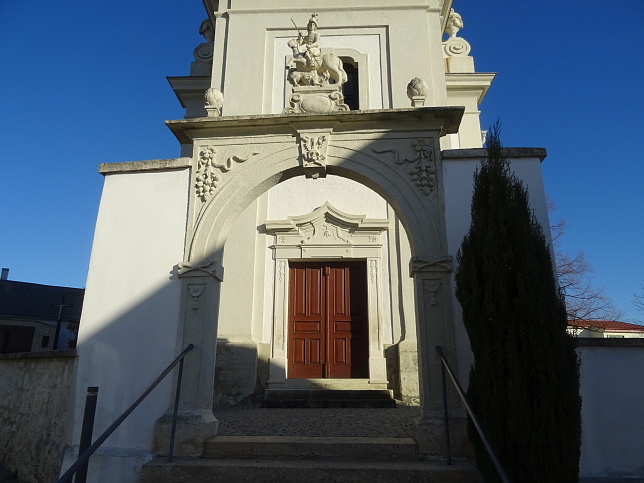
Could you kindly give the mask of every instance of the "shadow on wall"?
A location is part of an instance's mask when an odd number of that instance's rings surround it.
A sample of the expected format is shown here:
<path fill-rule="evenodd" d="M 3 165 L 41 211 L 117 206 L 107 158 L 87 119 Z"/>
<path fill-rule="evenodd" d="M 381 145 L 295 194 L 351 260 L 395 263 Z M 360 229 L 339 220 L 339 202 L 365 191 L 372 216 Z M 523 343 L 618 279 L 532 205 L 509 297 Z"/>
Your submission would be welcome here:
<path fill-rule="evenodd" d="M 270 356 L 270 344 L 259 344 L 251 342 L 232 342 L 227 339 L 217 339 L 217 354 L 215 368 L 215 387 L 213 401 L 213 408 L 220 408 L 233 406 L 239 404 L 252 404 L 259 403 L 266 387 L 266 382 L 268 378 L 268 363 Z"/>
<path fill-rule="evenodd" d="M 269 373 L 270 344 L 266 343 L 242 342 L 232 342 L 223 338 L 217 340 L 217 355 L 215 367 L 215 384 L 213 400 L 213 409 L 225 408 L 237 405 L 256 405 L 262 402 L 267 385 Z M 417 397 L 407 400 L 403 396 L 401 390 L 399 344 L 392 344 L 385 349 L 385 355 L 387 362 L 388 388 L 392 391 L 395 399 L 414 405 L 420 404 Z"/>

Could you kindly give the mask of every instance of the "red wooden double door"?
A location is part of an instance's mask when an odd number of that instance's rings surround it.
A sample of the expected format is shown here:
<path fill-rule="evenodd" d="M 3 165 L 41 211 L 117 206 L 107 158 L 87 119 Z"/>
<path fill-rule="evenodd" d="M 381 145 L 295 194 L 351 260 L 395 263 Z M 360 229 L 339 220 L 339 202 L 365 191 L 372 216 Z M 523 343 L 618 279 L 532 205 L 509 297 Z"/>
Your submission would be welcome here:
<path fill-rule="evenodd" d="M 368 378 L 368 334 L 366 262 L 308 262 L 306 263 L 291 263 L 289 277 L 289 353 L 288 378 Z"/>

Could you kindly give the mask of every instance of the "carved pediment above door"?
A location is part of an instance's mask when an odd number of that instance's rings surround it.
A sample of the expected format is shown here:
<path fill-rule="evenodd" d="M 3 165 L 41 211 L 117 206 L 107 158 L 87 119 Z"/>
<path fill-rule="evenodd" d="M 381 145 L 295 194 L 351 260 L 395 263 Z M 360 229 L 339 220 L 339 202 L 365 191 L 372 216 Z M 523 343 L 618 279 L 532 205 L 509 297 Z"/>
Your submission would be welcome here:
<path fill-rule="evenodd" d="M 353 215 L 342 212 L 327 202 L 309 214 L 289 217 L 285 220 L 270 221 L 266 222 L 266 232 L 275 236 L 273 248 L 276 259 L 287 258 L 365 258 L 375 256 L 382 246 L 381 233 L 389 228 L 389 220 L 383 219 L 369 219 L 362 215 Z"/>

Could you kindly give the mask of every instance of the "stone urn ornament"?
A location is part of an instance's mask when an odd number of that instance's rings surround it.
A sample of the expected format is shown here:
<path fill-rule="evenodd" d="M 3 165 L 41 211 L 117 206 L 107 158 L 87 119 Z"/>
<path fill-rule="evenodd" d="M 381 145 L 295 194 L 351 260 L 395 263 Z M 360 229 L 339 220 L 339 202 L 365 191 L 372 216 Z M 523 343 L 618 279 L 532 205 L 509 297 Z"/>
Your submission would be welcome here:
<path fill-rule="evenodd" d="M 411 107 L 423 107 L 425 104 L 425 100 L 429 93 L 429 86 L 423 79 L 419 78 L 413 78 L 409 83 L 407 87 L 407 95 L 411 102 Z"/>

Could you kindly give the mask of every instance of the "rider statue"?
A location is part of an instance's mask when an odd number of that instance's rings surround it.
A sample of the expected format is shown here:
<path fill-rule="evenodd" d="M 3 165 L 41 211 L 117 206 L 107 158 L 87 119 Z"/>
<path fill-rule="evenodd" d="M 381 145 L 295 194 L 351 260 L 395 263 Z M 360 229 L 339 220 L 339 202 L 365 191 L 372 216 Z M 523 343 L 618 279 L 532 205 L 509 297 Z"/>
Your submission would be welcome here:
<path fill-rule="evenodd" d="M 318 14 L 314 13 L 309 21 L 307 25 L 307 35 L 303 35 L 299 32 L 297 41 L 297 50 L 299 54 L 297 57 L 303 58 L 309 67 L 320 67 L 320 62 L 319 60 L 321 53 L 319 46 L 320 35 L 317 29 Z M 299 60 L 295 59 L 293 60 L 296 62 Z"/>
<path fill-rule="evenodd" d="M 343 84 L 347 82 L 347 74 L 343 67 L 343 62 L 335 53 L 331 52 L 322 53 L 320 46 L 320 35 L 318 31 L 318 15 L 314 12 L 307 25 L 307 33 L 303 34 L 292 19 L 293 24 L 298 31 L 298 37 L 288 41 L 288 45 L 292 52 L 292 57 L 287 58 L 286 67 L 288 71 L 286 78 L 293 87 L 293 91 L 288 101 L 290 107 L 285 108 L 284 113 L 290 114 L 297 113 L 317 113 L 350 110 L 344 102 L 342 91 Z"/>

